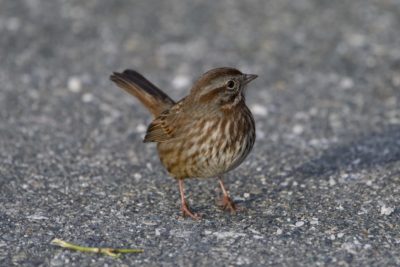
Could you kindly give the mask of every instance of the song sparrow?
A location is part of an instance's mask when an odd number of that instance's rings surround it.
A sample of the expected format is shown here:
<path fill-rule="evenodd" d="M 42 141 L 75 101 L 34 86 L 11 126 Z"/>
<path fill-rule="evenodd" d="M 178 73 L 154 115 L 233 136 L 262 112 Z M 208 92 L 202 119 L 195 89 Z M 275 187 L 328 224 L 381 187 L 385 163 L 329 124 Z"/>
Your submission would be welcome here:
<path fill-rule="evenodd" d="M 188 96 L 176 102 L 136 71 L 126 70 L 122 73 L 116 72 L 109 78 L 120 87 L 137 98 L 153 114 L 154 119 L 148 128 L 143 142 L 156 142 L 160 159 L 169 174 L 178 180 L 181 198 L 181 209 L 183 214 L 198 220 L 199 215 L 192 212 L 186 203 L 183 185 L 183 179 L 187 178 L 218 177 L 223 195 L 221 203 L 224 209 L 228 209 L 232 212 L 236 211 L 235 205 L 229 196 L 221 178 L 223 174 L 235 168 L 242 163 L 251 150 L 255 141 L 255 125 L 253 117 L 245 102 L 245 88 L 248 83 L 257 77 L 257 75 L 241 73 L 238 69 L 224 67 L 210 70 L 201 76 L 194 84 Z"/>

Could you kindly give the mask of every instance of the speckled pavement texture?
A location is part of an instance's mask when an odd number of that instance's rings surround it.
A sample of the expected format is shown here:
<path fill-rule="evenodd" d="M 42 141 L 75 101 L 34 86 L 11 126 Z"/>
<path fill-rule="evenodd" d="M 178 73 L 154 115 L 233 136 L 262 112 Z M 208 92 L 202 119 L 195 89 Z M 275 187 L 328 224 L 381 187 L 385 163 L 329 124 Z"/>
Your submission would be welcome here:
<path fill-rule="evenodd" d="M 319 1 L 315 0 L 183 1 L 91 1 L 36 0 L 18 1 L 0 1 L 0 266 L 339 266 L 400 266 L 400 0 Z M 246 210 L 232 216 L 218 209 L 215 203 L 220 194 L 216 179 L 186 181 L 187 192 L 192 208 L 203 215 L 201 222 L 180 218 L 178 188 L 159 163 L 154 144 L 143 144 L 142 139 L 151 117 L 139 103 L 109 81 L 110 72 L 131 68 L 138 70 L 176 99 L 185 95 L 194 79 L 207 70 L 219 66 L 232 66 L 260 76 L 248 89 L 247 101 L 255 115 L 258 138 L 253 152 L 243 164 L 226 177 L 226 182 L 236 202 Z M 105 256 L 74 252 L 49 245 L 54 237 L 88 246 L 133 247 L 144 249 L 144 253 L 127 255 L 117 259 Z"/>

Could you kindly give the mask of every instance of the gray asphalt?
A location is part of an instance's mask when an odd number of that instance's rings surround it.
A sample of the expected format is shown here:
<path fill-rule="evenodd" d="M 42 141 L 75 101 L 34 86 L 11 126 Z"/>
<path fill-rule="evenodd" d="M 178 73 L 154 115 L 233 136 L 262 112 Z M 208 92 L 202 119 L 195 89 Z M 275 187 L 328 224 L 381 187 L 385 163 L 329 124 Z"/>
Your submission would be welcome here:
<path fill-rule="evenodd" d="M 276 266 L 400 266 L 400 0 L 314 1 L 310 0 L 248 1 L 61 1 L 12 1 L 0 0 L 0 266 Z M 220 193 L 216 180 L 189 180 L 186 184 L 191 206 L 204 217 L 201 221 L 180 218 L 178 188 L 159 163 L 154 144 L 143 144 L 141 140 L 151 116 L 136 100 L 114 86 L 108 79 L 111 72 L 131 68 L 138 70 L 176 99 L 185 95 L 194 79 L 211 67 L 229 66 L 260 75 L 248 90 L 247 101 L 255 115 L 258 139 L 254 150 L 245 162 L 226 177 L 226 182 L 236 202 L 246 210 L 232 216 L 218 209 L 215 203 Z M 105 256 L 78 253 L 49 245 L 54 237 L 88 246 L 133 247 L 144 249 L 145 253 L 128 255 L 115 259 Z"/>

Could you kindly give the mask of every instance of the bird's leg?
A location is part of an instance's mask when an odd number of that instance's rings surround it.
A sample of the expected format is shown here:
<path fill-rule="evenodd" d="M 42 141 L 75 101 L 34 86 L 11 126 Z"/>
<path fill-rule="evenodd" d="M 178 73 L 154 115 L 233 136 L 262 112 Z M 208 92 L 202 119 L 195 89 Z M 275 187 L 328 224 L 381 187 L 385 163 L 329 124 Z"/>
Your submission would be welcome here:
<path fill-rule="evenodd" d="M 219 203 L 223 210 L 228 210 L 232 213 L 236 213 L 236 206 L 235 204 L 229 196 L 223 182 L 221 177 L 219 177 L 219 182 L 223 195 L 223 196 L 220 202 Z"/>
<path fill-rule="evenodd" d="M 184 188 L 183 183 L 183 179 L 178 179 L 180 193 L 181 199 L 181 210 L 183 214 L 184 218 L 185 216 L 189 216 L 193 219 L 196 220 L 200 219 L 200 216 L 197 214 L 192 212 L 189 208 L 185 199 Z"/>

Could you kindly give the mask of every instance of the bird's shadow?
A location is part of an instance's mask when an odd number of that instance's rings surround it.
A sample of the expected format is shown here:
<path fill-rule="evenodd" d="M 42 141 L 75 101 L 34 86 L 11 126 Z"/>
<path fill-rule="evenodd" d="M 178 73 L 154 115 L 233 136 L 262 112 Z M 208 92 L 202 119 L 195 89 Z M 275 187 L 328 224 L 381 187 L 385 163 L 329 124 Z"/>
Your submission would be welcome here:
<path fill-rule="evenodd" d="M 352 141 L 331 147 L 326 150 L 319 156 L 304 163 L 292 171 L 291 174 L 298 177 L 323 176 L 329 173 L 342 172 L 355 172 L 366 169 L 371 169 L 391 163 L 400 160 L 400 126 L 396 125 L 397 126 L 388 126 L 379 132 L 373 132 L 355 137 Z"/>
<path fill-rule="evenodd" d="M 315 177 L 322 179 L 332 174 L 346 172 L 357 172 L 363 170 L 368 170 L 378 168 L 394 162 L 400 161 L 400 125 L 391 125 L 384 127 L 380 132 L 372 132 L 354 137 L 351 141 L 330 147 L 314 158 L 303 163 L 284 174 L 271 175 L 269 177 L 275 181 L 283 181 L 290 176 L 299 183 L 307 179 Z M 283 188 L 278 186 L 271 190 L 271 188 L 263 188 L 260 193 L 244 201 L 245 206 L 250 206 L 252 202 L 258 201 L 260 198 L 265 199 L 267 195 L 270 196 L 277 195 Z"/>

